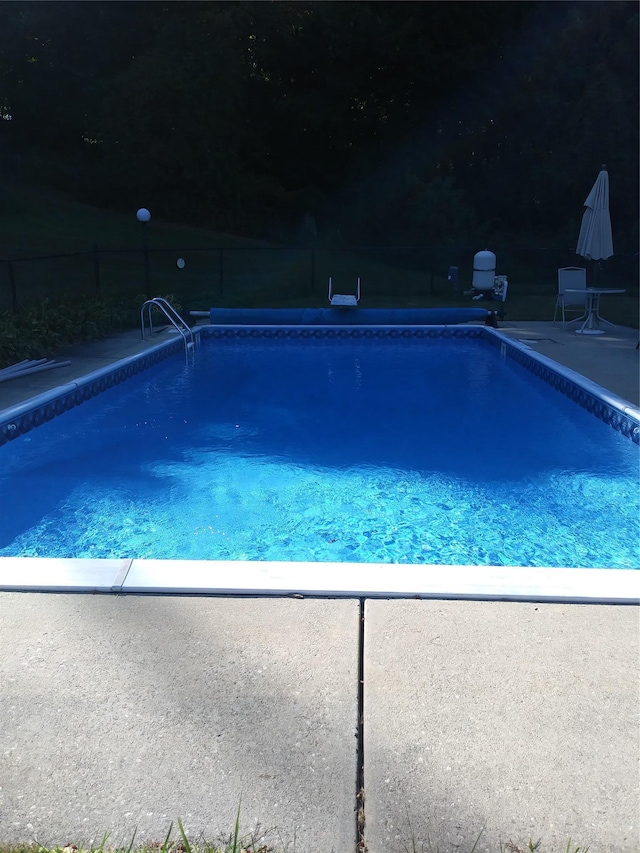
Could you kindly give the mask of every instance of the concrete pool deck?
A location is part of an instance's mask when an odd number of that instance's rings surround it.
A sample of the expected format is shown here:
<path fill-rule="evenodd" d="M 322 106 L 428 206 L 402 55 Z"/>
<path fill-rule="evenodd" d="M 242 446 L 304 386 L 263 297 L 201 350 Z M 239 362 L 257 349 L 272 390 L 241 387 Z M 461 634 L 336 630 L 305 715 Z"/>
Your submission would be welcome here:
<path fill-rule="evenodd" d="M 170 822 L 181 818 L 188 833 L 231 831 L 240 801 L 242 827 L 277 827 L 268 837 L 277 849 L 307 853 L 355 851 L 358 763 L 363 760 L 365 838 L 369 853 L 413 850 L 470 851 L 483 825 L 485 830 L 475 850 L 498 851 L 501 843 L 543 839 L 542 850 L 564 850 L 569 837 L 597 853 L 640 851 L 639 718 L 640 624 L 635 606 L 509 602 L 325 599 L 50 594 L 0 592 L 0 704 L 3 768 L 0 774 L 0 842 L 37 839 L 42 844 L 100 842 L 104 831 L 112 832 L 110 843 L 128 842 L 137 826 L 137 840 L 164 840 Z M 503 323 L 501 330 L 637 405 L 639 401 L 637 331 L 623 329 L 585 340 L 548 323 Z M 71 366 L 0 384 L 0 410 L 138 351 L 137 335 L 128 332 L 108 341 L 71 348 L 57 358 L 71 358 Z M 363 742 L 358 739 L 358 715 L 363 715 Z"/>
<path fill-rule="evenodd" d="M 538 352 L 579 373 L 638 407 L 640 406 L 640 353 L 635 348 L 639 338 L 638 330 L 619 326 L 612 329 L 605 326 L 605 333 L 597 336 L 583 336 L 574 334 L 574 327 L 563 330 L 560 324 L 555 325 L 547 322 L 511 322 L 500 323 L 500 331 L 512 338 L 520 341 Z"/>

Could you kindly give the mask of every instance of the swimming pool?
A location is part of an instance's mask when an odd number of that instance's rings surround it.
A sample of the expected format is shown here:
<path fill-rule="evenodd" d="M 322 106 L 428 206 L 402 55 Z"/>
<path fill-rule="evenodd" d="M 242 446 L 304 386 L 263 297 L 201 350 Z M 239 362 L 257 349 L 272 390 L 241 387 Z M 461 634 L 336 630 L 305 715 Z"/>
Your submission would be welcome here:
<path fill-rule="evenodd" d="M 393 593 L 391 579 L 404 573 L 400 594 L 440 594 L 462 582 L 479 590 L 487 578 L 519 574 L 519 584 L 566 566 L 563 586 L 585 576 L 589 587 L 606 566 L 609 595 L 617 577 L 638 566 L 637 420 L 632 411 L 553 370 L 543 359 L 484 327 L 394 329 L 206 328 L 193 365 L 171 357 L 78 407 L 31 432 L 28 419 L 46 420 L 46 406 L 65 410 L 64 393 L 6 423 L 2 435 L 23 434 L 3 447 L 3 492 L 12 494 L 12 510 L 0 524 L 2 563 L 40 572 L 84 561 L 85 569 L 113 573 L 111 587 L 132 589 L 173 571 L 173 589 L 190 575 L 209 589 L 220 589 L 220 572 L 234 580 L 241 573 L 264 589 L 339 594 L 348 575 L 347 587 L 377 585 L 379 594 Z M 86 395 L 114 380 L 109 373 L 84 384 Z"/>

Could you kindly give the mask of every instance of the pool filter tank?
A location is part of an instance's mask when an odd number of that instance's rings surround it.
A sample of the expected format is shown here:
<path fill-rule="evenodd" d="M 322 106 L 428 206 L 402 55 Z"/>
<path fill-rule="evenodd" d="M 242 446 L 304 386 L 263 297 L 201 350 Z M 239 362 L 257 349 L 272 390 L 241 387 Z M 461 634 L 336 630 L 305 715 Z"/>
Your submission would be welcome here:
<path fill-rule="evenodd" d="M 496 270 L 496 255 L 492 252 L 486 249 L 476 253 L 474 257 L 472 286 L 475 290 L 482 291 L 489 291 L 493 289 L 494 285 Z"/>

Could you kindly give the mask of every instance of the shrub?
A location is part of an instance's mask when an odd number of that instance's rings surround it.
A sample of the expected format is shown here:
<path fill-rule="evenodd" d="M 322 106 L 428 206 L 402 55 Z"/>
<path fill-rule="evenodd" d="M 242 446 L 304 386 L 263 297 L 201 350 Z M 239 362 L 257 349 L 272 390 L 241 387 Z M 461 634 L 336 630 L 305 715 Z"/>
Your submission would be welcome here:
<path fill-rule="evenodd" d="M 25 359 L 35 359 L 45 357 L 62 346 L 80 341 L 100 339 L 113 330 L 133 325 L 135 313 L 131 305 L 105 298 L 95 299 L 76 299 L 58 303 L 45 299 L 39 305 L 30 307 L 17 314 L 6 313 L 0 314 L 0 369 Z"/>

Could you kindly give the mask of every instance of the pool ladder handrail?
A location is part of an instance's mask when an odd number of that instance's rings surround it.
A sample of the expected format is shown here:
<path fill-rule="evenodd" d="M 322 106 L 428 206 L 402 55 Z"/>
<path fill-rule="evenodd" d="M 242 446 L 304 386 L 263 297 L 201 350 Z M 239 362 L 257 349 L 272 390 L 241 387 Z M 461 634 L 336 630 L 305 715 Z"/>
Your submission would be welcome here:
<path fill-rule="evenodd" d="M 164 297 L 155 297 L 145 301 L 141 309 L 141 324 L 142 340 L 145 340 L 145 327 L 144 312 L 147 307 L 150 337 L 153 333 L 152 314 L 152 309 L 154 306 L 161 310 L 168 320 L 181 335 L 184 342 L 186 355 L 195 348 L 195 337 L 191 329 L 183 318 L 171 304 Z"/>

